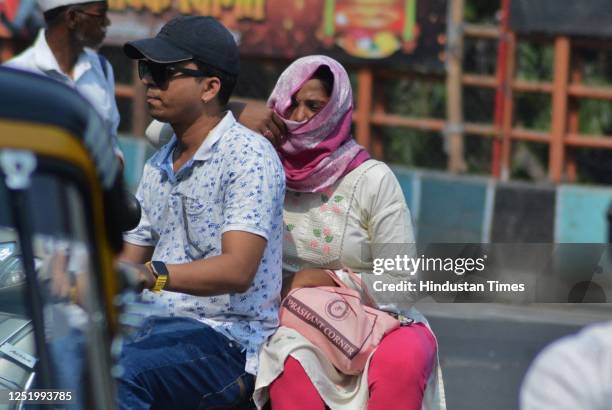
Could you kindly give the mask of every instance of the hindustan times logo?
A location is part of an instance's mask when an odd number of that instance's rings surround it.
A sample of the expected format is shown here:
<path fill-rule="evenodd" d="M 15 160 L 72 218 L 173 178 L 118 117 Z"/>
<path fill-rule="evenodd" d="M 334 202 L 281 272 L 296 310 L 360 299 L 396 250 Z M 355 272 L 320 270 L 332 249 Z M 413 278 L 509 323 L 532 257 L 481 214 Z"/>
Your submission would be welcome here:
<path fill-rule="evenodd" d="M 407 255 L 398 255 L 393 258 L 377 258 L 373 260 L 373 274 L 378 275 L 382 275 L 389 271 L 394 272 L 406 272 L 413 276 L 418 272 L 451 272 L 459 276 L 469 273 L 476 272 L 482 272 L 485 268 L 486 255 L 478 258 L 457 258 L 425 257 L 425 254 L 418 257 L 411 257 Z"/>

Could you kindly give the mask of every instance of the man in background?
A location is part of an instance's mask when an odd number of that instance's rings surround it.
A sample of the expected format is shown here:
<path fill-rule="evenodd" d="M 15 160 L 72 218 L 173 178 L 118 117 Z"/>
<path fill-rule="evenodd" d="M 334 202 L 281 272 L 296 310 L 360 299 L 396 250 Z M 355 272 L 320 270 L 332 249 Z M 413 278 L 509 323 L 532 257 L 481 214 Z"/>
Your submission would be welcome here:
<path fill-rule="evenodd" d="M 17 56 L 5 63 L 6 66 L 26 70 L 50 77 L 77 89 L 93 106 L 102 117 L 112 138 L 115 153 L 123 162 L 123 156 L 118 146 L 117 133 L 119 122 L 119 115 L 115 99 L 114 75 L 110 63 L 92 49 L 99 47 L 105 37 L 110 21 L 107 16 L 108 5 L 106 1 L 83 2 L 82 0 L 39 0 L 39 5 L 44 14 L 47 29 L 41 29 L 33 45 Z"/>

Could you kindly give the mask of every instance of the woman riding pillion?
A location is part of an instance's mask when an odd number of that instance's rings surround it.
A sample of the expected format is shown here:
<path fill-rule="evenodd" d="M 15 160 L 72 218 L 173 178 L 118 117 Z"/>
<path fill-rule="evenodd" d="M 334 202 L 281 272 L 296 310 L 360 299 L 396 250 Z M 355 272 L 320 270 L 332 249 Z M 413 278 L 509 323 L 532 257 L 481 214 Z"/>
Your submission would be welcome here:
<path fill-rule="evenodd" d="M 380 256 L 385 244 L 404 244 L 399 247 L 406 252 L 414 253 L 414 237 L 409 213 L 401 187 L 392 172 L 384 163 L 371 159 L 368 153 L 352 139 L 350 132 L 352 117 L 352 91 L 347 73 L 339 63 L 325 56 L 309 56 L 295 61 L 281 76 L 267 103 L 284 123 L 288 131 L 278 149 L 287 179 L 287 191 L 284 208 L 283 279 L 283 297 L 292 289 L 304 287 L 335 286 L 338 279 L 348 287 L 356 287 L 346 268 L 355 271 L 370 292 L 375 307 L 407 316 L 412 324 L 398 328 L 385 335 L 370 357 L 363 372 L 357 375 L 344 374 L 332 365 L 321 349 L 294 329 L 282 326 L 262 348 L 254 398 L 260 409 L 269 397 L 272 409 L 323 409 L 325 405 L 332 409 L 400 409 L 445 408 L 437 354 L 437 343 L 424 317 L 410 306 L 411 302 L 405 294 L 401 296 L 372 291 L 372 283 L 382 278 L 372 274 L 373 260 Z M 411 280 L 408 272 L 394 272 L 383 277 L 383 281 Z"/>

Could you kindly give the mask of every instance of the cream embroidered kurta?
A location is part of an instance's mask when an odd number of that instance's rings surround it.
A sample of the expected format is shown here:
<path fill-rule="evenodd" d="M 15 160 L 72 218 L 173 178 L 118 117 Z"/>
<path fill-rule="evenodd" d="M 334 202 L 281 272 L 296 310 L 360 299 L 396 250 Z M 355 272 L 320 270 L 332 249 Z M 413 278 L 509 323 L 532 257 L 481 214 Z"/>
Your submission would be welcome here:
<path fill-rule="evenodd" d="M 372 274 L 374 258 L 393 257 L 397 254 L 415 256 L 414 236 L 411 219 L 399 182 L 386 164 L 373 160 L 368 160 L 343 178 L 327 191 L 322 193 L 301 193 L 287 190 L 284 209 L 283 275 L 288 276 L 302 269 L 310 267 L 336 269 L 346 265 L 361 277 L 378 308 L 403 314 L 417 322 L 428 323 L 419 312 L 411 307 L 413 302 L 408 292 L 376 292 L 372 286 L 375 281 L 390 283 L 418 278 L 404 271 L 388 272 L 381 276 Z M 262 348 L 260 355 L 260 367 L 256 382 L 254 399 L 260 409 L 268 399 L 267 387 L 282 373 L 285 359 L 290 355 L 300 362 L 324 401 L 333 410 L 352 410 L 365 408 L 368 400 L 367 366 L 360 376 L 349 376 L 339 373 L 324 356 L 322 352 L 294 330 L 281 327 Z M 437 360 L 424 395 L 423 409 L 444 409 L 445 405 L 442 380 Z M 352 282 L 347 278 L 341 277 L 347 285 L 353 287 Z"/>

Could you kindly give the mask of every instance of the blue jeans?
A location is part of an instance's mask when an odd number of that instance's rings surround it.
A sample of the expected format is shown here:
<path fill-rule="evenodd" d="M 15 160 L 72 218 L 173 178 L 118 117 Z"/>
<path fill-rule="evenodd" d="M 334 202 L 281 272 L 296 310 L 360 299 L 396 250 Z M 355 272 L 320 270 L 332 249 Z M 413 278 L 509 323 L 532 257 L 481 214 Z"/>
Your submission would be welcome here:
<path fill-rule="evenodd" d="M 152 317 L 147 320 L 135 336 L 126 341 L 121 354 L 120 363 L 124 370 L 118 378 L 119 408 L 126 409 L 222 409 L 240 408 L 249 402 L 254 386 L 254 376 L 245 372 L 245 354 L 241 351 L 241 347 L 210 327 L 193 319 L 170 317 Z"/>

